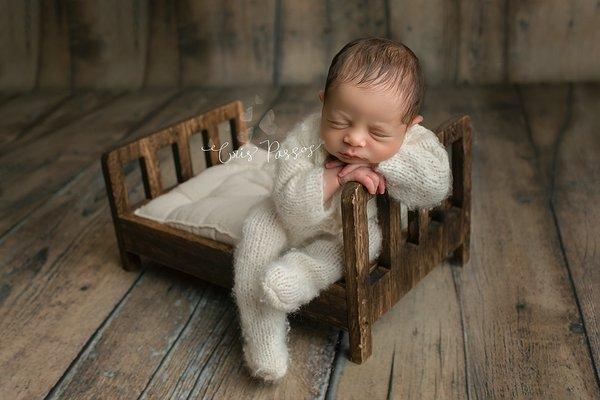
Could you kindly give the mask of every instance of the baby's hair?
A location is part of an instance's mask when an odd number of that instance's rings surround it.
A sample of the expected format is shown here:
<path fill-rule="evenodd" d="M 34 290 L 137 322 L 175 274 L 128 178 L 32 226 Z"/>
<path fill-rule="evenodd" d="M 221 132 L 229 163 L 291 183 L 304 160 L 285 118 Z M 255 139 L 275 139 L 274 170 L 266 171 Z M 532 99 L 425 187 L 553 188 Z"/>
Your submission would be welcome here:
<path fill-rule="evenodd" d="M 402 96 L 406 106 L 402 119 L 402 123 L 409 124 L 419 113 L 424 93 L 424 78 L 418 58 L 407 46 L 389 39 L 376 37 L 367 37 L 353 40 L 344 46 L 333 58 L 329 69 L 324 92 L 325 98 L 328 90 L 337 84 L 348 83 L 382 85 L 386 88 L 394 88 L 397 95 Z"/>

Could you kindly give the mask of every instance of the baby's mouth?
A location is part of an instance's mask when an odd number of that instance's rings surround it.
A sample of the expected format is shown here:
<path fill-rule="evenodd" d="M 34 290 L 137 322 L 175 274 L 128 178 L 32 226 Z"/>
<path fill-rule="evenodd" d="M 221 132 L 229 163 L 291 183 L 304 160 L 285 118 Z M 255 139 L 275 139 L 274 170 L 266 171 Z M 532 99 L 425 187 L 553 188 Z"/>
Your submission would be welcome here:
<path fill-rule="evenodd" d="M 365 160 L 364 158 L 356 156 L 352 156 L 339 152 L 338 151 L 338 155 L 344 158 L 344 159 L 357 160 Z"/>

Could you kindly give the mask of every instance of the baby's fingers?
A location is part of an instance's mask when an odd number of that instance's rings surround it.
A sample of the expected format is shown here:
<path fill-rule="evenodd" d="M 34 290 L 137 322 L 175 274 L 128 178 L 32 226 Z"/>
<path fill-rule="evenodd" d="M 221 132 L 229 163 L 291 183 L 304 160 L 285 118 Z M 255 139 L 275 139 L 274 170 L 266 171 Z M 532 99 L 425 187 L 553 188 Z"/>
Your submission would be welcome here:
<path fill-rule="evenodd" d="M 385 182 L 384 178 L 380 177 L 379 182 L 378 189 L 378 193 L 380 194 L 384 194 L 385 192 Z"/>
<path fill-rule="evenodd" d="M 361 183 L 366 187 L 370 194 L 375 194 L 377 189 L 377 183 L 375 179 L 371 176 L 367 174 L 364 174 Z"/>
<path fill-rule="evenodd" d="M 347 175 L 364 166 L 361 164 L 346 164 L 338 174 L 340 177 Z"/>
<path fill-rule="evenodd" d="M 332 160 L 333 161 L 328 161 L 325 163 L 325 167 L 328 168 L 334 168 L 346 164 L 340 161 L 336 161 Z"/>

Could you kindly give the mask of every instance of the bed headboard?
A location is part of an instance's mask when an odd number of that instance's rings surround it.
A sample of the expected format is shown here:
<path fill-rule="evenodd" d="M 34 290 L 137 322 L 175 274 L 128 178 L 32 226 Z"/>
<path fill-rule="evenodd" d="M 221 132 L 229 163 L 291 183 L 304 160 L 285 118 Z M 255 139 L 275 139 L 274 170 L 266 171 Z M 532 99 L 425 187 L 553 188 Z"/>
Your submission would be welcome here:
<path fill-rule="evenodd" d="M 197 132 L 201 132 L 205 146 L 208 147 L 209 140 L 218 149 L 221 145 L 218 128 L 218 124 L 229 121 L 233 151 L 237 149 L 248 141 L 247 127 L 243 118 L 244 110 L 242 101 L 236 100 L 227 104 L 217 107 L 199 115 L 177 123 L 138 139 L 129 142 L 104 153 L 101 162 L 112 211 L 118 215 L 122 215 L 130 211 L 131 206 L 129 202 L 123 169 L 126 164 L 139 159 L 146 199 L 152 199 L 163 193 L 163 184 L 157 154 L 159 150 L 168 146 L 172 149 L 177 181 L 181 183 L 191 178 L 193 174 L 190 146 L 190 137 Z M 208 150 L 205 154 L 207 167 L 219 164 L 218 152 Z"/>

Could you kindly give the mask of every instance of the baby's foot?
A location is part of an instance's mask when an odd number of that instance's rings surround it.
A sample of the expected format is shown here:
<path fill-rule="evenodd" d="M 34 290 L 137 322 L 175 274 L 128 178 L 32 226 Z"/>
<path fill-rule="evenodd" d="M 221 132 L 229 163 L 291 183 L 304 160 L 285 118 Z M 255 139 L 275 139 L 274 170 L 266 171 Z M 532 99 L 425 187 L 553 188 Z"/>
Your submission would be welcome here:
<path fill-rule="evenodd" d="M 286 344 L 285 334 L 289 329 L 289 324 L 286 319 L 284 330 L 276 329 L 270 334 L 253 337 L 249 341 L 244 341 L 243 352 L 246 364 L 252 376 L 269 382 L 273 382 L 278 380 L 285 376 L 289 365 L 289 353 Z"/>
<path fill-rule="evenodd" d="M 271 349 L 261 349 L 257 352 L 258 349 L 251 350 L 246 347 L 244 350 L 244 359 L 252 376 L 270 382 L 276 381 L 284 377 L 288 369 L 289 359 L 287 349 L 277 349 L 274 351 Z"/>
<path fill-rule="evenodd" d="M 314 298 L 318 294 L 313 284 L 303 271 L 296 267 L 291 265 L 286 265 L 277 260 L 271 263 L 267 266 L 262 286 L 265 299 L 273 308 L 286 312 L 290 312 L 294 311 Z"/>

